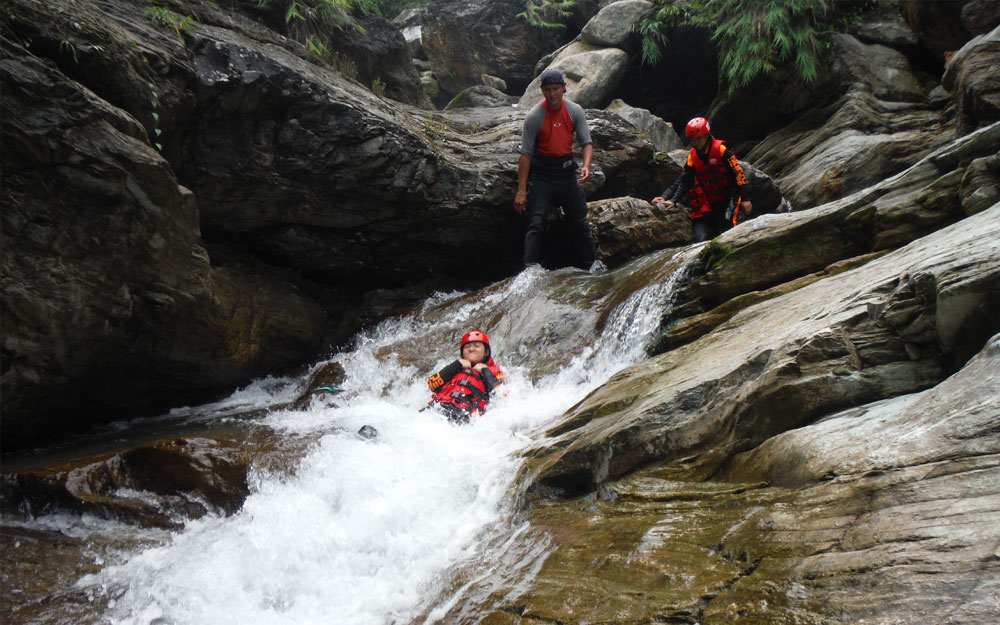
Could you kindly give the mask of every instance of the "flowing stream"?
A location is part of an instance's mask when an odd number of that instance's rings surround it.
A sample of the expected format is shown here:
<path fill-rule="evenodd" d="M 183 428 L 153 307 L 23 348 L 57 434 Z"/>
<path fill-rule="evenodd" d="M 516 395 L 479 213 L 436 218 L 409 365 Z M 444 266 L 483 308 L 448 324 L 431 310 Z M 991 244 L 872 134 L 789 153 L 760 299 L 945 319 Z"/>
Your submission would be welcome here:
<path fill-rule="evenodd" d="M 450 622 L 499 591 L 507 592 L 528 580 L 543 562 L 550 547 L 519 518 L 521 452 L 539 441 L 546 427 L 615 372 L 642 359 L 692 250 L 673 257 L 665 251 L 596 277 L 574 270 L 547 272 L 534 268 L 476 293 L 438 294 L 408 316 L 392 319 L 357 337 L 353 349 L 330 357 L 345 368 L 345 393 L 302 409 L 276 408 L 303 391 L 309 378 L 261 381 L 218 405 L 186 409 L 192 415 L 209 415 L 234 405 L 265 409 L 259 423 L 285 437 L 308 440 L 303 452 L 282 469 L 259 467 L 252 474 L 251 494 L 238 514 L 189 520 L 180 532 L 130 528 L 108 521 L 63 517 L 41 518 L 32 522 L 93 539 L 103 535 L 142 534 L 131 546 L 95 556 L 95 571 L 78 579 L 75 589 L 100 609 L 94 622 L 143 625 L 301 625 L 334 623 L 363 625 Z M 487 414 L 466 426 L 453 426 L 433 410 L 421 410 L 429 400 L 426 377 L 457 357 L 459 336 L 478 327 L 492 338 L 493 355 L 508 375 Z M 372 440 L 356 434 L 365 424 L 380 433 Z"/>

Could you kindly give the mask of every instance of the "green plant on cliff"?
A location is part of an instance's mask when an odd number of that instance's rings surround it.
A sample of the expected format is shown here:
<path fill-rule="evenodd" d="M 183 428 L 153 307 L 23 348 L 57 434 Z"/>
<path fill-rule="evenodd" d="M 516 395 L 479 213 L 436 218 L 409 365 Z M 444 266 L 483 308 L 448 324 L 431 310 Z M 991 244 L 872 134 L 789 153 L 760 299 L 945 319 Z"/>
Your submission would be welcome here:
<path fill-rule="evenodd" d="M 728 83 L 730 90 L 747 84 L 758 75 L 769 73 L 780 66 L 789 65 L 802 80 L 809 82 L 817 77 L 821 68 L 820 55 L 827 45 L 827 35 L 838 28 L 844 28 L 877 3 L 873 0 L 848 1 L 835 6 L 832 0 L 655 0 L 659 7 L 653 16 L 642 21 L 637 29 L 642 41 L 642 59 L 647 65 L 661 62 L 668 28 L 685 26 L 706 29 L 718 47 L 720 74 Z"/>
<path fill-rule="evenodd" d="M 175 13 L 166 7 L 150 6 L 146 6 L 144 12 L 145 16 L 150 19 L 153 23 L 162 25 L 174 30 L 179 37 L 182 32 L 190 31 L 194 24 L 194 20 L 189 16 L 182 16 Z"/>
<path fill-rule="evenodd" d="M 393 17 L 406 8 L 416 7 L 425 5 L 429 0 L 257 0 L 258 6 L 268 6 L 273 5 L 281 8 L 284 13 L 286 24 L 295 20 L 304 21 L 327 20 L 333 23 L 342 23 L 347 22 L 350 15 L 355 12 L 366 14 L 374 14 L 389 18 Z"/>
<path fill-rule="evenodd" d="M 516 16 L 524 19 L 533 26 L 543 28 L 566 28 L 565 22 L 573 15 L 576 6 L 576 0 L 525 0 L 525 10 Z"/>

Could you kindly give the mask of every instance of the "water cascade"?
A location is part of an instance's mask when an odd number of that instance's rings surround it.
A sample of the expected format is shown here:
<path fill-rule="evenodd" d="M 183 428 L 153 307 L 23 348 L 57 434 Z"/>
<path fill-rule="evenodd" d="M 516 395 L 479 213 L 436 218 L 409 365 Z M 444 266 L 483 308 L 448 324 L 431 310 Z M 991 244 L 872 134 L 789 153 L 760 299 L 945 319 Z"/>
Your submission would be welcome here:
<path fill-rule="evenodd" d="M 531 537 L 519 515 L 521 452 L 544 432 L 546 425 L 617 371 L 640 360 L 689 258 L 697 248 L 675 255 L 671 251 L 650 255 L 614 272 L 595 276 L 572 270 L 549 272 L 534 268 L 478 292 L 439 294 L 408 315 L 387 321 L 356 339 L 352 349 L 330 357 L 344 368 L 346 392 L 331 400 L 318 399 L 304 409 L 288 409 L 288 399 L 304 391 L 307 378 L 260 381 L 220 404 L 176 411 L 189 419 L 219 419 L 219 411 L 253 408 L 260 415 L 254 425 L 272 430 L 278 439 L 304 441 L 295 453 L 253 471 L 251 493 L 240 512 L 187 521 L 181 531 L 124 528 L 121 524 L 93 519 L 43 517 L 34 521 L 102 543 L 129 537 L 95 558 L 95 571 L 75 583 L 108 624 L 302 624 L 337 622 L 356 625 L 440 621 L 447 615 L 470 614 L 494 590 L 528 580 L 549 552 L 543 540 Z M 460 335 L 476 327 L 490 333 L 495 358 L 508 376 L 487 415 L 466 426 L 453 426 L 434 410 L 422 410 L 429 398 L 425 378 L 456 357 Z M 356 434 L 366 424 L 380 433 L 373 440 Z"/>

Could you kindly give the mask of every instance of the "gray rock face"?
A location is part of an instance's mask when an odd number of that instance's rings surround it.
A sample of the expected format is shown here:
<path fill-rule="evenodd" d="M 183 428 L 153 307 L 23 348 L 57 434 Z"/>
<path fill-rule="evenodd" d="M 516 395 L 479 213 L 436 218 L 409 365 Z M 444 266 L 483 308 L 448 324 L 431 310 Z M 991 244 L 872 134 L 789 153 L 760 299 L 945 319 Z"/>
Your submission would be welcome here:
<path fill-rule="evenodd" d="M 841 94 L 833 102 L 818 108 L 761 142 L 745 157 L 775 178 L 776 182 L 797 209 L 807 208 L 842 197 L 901 171 L 911 162 L 951 139 L 951 123 L 929 96 L 903 54 L 879 45 L 866 45 L 847 35 L 838 35 L 833 51 L 834 61 L 824 86 L 830 93 Z"/>
<path fill-rule="evenodd" d="M 134 118 L 66 78 L 52 65 L 4 42 L 4 111 L 3 343 L 4 347 L 3 402 L 4 435 L 10 442 L 31 440 L 79 423 L 168 407 L 180 396 L 205 398 L 250 376 L 297 363 L 302 353 L 320 347 L 328 314 L 286 282 L 255 274 L 254 268 L 236 263 L 213 268 L 201 239 L 194 195 L 179 184 L 166 160 L 146 142 L 144 129 Z"/>
<path fill-rule="evenodd" d="M 456 94 L 462 90 L 480 83 L 480 74 L 485 73 L 502 78 L 515 94 L 521 92 L 534 76 L 533 70 L 535 61 L 544 53 L 528 22 L 516 15 L 524 10 L 524 3 L 518 0 L 434 0 L 428 4 L 422 23 L 422 44 L 443 90 L 450 94 Z"/>
<path fill-rule="evenodd" d="M 715 449 L 751 447 L 775 433 L 746 431 L 739 423 L 743 415 L 758 427 L 787 429 L 844 406 L 827 405 L 828 400 L 858 405 L 879 398 L 925 388 L 943 378 L 942 363 L 958 368 L 1000 327 L 985 317 L 997 298 L 1000 264 L 990 232 L 999 227 L 1000 204 L 931 234 L 913 222 L 955 223 L 963 214 L 956 189 L 972 156 L 992 152 L 1000 127 L 997 123 L 937 152 L 901 175 L 855 196 L 813 211 L 758 218 L 732 230 L 701 250 L 702 259 L 695 262 L 690 285 L 679 295 L 673 321 L 707 311 L 709 329 L 659 347 L 667 351 L 655 367 L 645 364 L 632 374 L 621 374 L 570 411 L 541 456 L 539 480 L 565 488 L 591 488 L 650 462 L 681 457 L 707 445 Z M 821 280 L 794 284 L 796 279 L 869 251 L 895 248 L 913 240 L 911 244 L 861 266 Z M 925 203 L 939 208 L 946 197 L 952 199 L 942 214 L 923 213 Z M 781 317 L 804 320 L 801 329 L 787 322 L 763 331 Z M 787 410 L 775 402 L 788 382 Z M 792 291 L 763 292 L 793 280 Z M 761 291 L 763 295 L 736 304 L 734 298 Z M 684 333 L 692 328 L 676 324 L 666 332 Z M 741 398 L 731 405 L 719 400 L 720 395 Z M 722 462 L 718 452 L 705 462 Z M 699 354 L 714 354 L 702 363 Z M 852 371 L 838 369 L 846 361 Z"/>
<path fill-rule="evenodd" d="M 986 209 L 1000 201 L 1000 154 L 987 157 L 979 158 L 971 162 L 962 178 L 959 192 L 963 209 L 968 216 Z"/>
<path fill-rule="evenodd" d="M 1000 119 L 1000 89 L 995 78 L 1000 65 L 1000 25 L 989 33 L 975 37 L 959 50 L 948 62 L 942 81 L 944 87 L 954 93 L 958 111 L 958 132 L 964 134 Z"/>
<path fill-rule="evenodd" d="M 710 448 L 714 452 L 699 456 L 690 470 L 709 475 L 731 454 L 754 447 L 770 437 L 845 407 L 929 388 L 945 376 L 940 363 L 969 357 L 969 345 L 980 345 L 1000 324 L 986 318 L 986 311 L 1000 303 L 1000 258 L 994 235 L 1000 233 L 1000 205 L 862 266 L 739 312 L 708 336 L 620 374 L 568 412 L 562 423 L 551 429 L 552 440 L 537 450 L 537 479 L 544 484 L 579 492 L 619 478 L 651 462 L 682 459 Z"/>
<path fill-rule="evenodd" d="M 425 108 L 432 108 L 431 102 L 421 87 L 419 76 L 411 61 L 424 53 L 420 45 L 420 26 L 416 27 L 416 33 L 410 32 L 409 38 L 385 20 L 376 16 L 366 15 L 351 18 L 355 24 L 346 24 L 333 39 L 331 51 L 344 55 L 351 59 L 357 72 L 357 79 L 364 85 L 370 88 L 382 83 L 385 96 L 398 101 Z"/>
<path fill-rule="evenodd" d="M 633 107 L 617 98 L 605 109 L 620 116 L 631 124 L 638 130 L 646 133 L 649 137 L 657 151 L 666 153 L 682 148 L 682 144 L 680 138 L 674 130 L 671 124 L 654 115 L 645 109 Z"/>
<path fill-rule="evenodd" d="M 482 83 L 483 85 L 494 89 L 501 92 L 505 93 L 507 89 L 506 83 L 503 79 L 483 73 L 481 76 Z"/>
<path fill-rule="evenodd" d="M 644 0 L 622 0 L 608 5 L 601 9 L 585 26 L 581 32 L 581 39 L 586 43 L 597 46 L 622 47 L 633 32 L 633 28 L 654 9 L 653 4 Z"/>
<path fill-rule="evenodd" d="M 556 547 L 531 585 L 495 612 L 516 605 L 533 619 L 572 622 L 584 616 L 614 623 L 635 622 L 653 606 L 662 618 L 722 624 L 749 618 L 763 622 L 924 622 L 988 624 L 1000 617 L 995 548 L 1000 535 L 993 519 L 1000 509 L 1000 439 L 996 434 L 1000 336 L 994 336 L 980 353 L 959 372 L 930 389 L 834 413 L 819 422 L 776 436 L 751 452 L 737 456 L 723 475 L 704 482 L 684 476 L 694 457 L 648 466 L 604 489 L 602 498 L 556 502 L 538 497 L 528 515 L 539 538 L 548 537 Z M 609 606 L 608 595 L 619 598 Z"/>
<path fill-rule="evenodd" d="M 1000 8 L 996 3 L 982 0 L 957 0 L 953 2 L 923 2 L 919 0 L 900 0 L 900 12 L 910 28 L 924 44 L 939 52 L 959 50 L 973 36 L 990 31 L 1000 23 Z"/>
<path fill-rule="evenodd" d="M 305 59 L 301 49 L 265 29 L 227 28 L 196 23 L 182 34 L 154 25 L 135 5 L 86 4 L 80 7 L 80 29 L 73 27 L 59 2 L 31 2 L 13 6 L 18 37 L 33 41 L 29 49 L 5 37 L 3 68 L 4 213 L 3 244 L 3 418 L 5 447 L 66 426 L 166 410 L 169 406 L 202 402 L 259 376 L 293 367 L 352 335 L 361 324 L 413 300 L 444 281 L 453 287 L 508 275 L 519 268 L 523 225 L 511 208 L 523 113 L 512 110 L 434 115 L 377 96 L 320 63 Z M 649 170 L 650 149 L 621 119 L 596 113 L 594 135 L 603 176 L 595 176 L 588 193 L 641 193 L 667 170 Z M 68 34 L 74 32 L 75 61 L 58 50 Z M 470 268 L 454 261 L 469 254 L 485 260 Z M 123 50 L 114 64 L 97 46 Z M 223 19 L 206 4 L 207 18 Z"/>

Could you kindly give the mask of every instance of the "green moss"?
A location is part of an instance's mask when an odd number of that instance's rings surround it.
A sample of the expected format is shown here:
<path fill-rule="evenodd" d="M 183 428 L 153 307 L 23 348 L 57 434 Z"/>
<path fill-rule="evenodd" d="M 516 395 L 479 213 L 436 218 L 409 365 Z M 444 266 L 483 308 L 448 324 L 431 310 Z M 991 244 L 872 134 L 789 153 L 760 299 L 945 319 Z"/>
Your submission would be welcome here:
<path fill-rule="evenodd" d="M 721 243 L 717 239 L 713 239 L 708 246 L 707 256 L 705 260 L 705 264 L 706 272 L 714 271 L 722 267 L 730 255 L 735 251 L 731 246 Z"/>
<path fill-rule="evenodd" d="M 729 277 L 729 283 L 734 285 L 747 284 L 752 283 L 754 276 L 749 270 L 742 270 L 732 273 Z"/>
<path fill-rule="evenodd" d="M 422 86 L 424 93 L 431 97 L 439 95 L 440 91 L 440 87 L 436 81 L 431 81 L 427 82 L 424 82 Z"/>
<path fill-rule="evenodd" d="M 448 110 L 460 108 L 468 108 L 472 106 L 471 99 L 466 91 L 463 91 L 458 94 L 445 106 L 445 110 Z"/>

